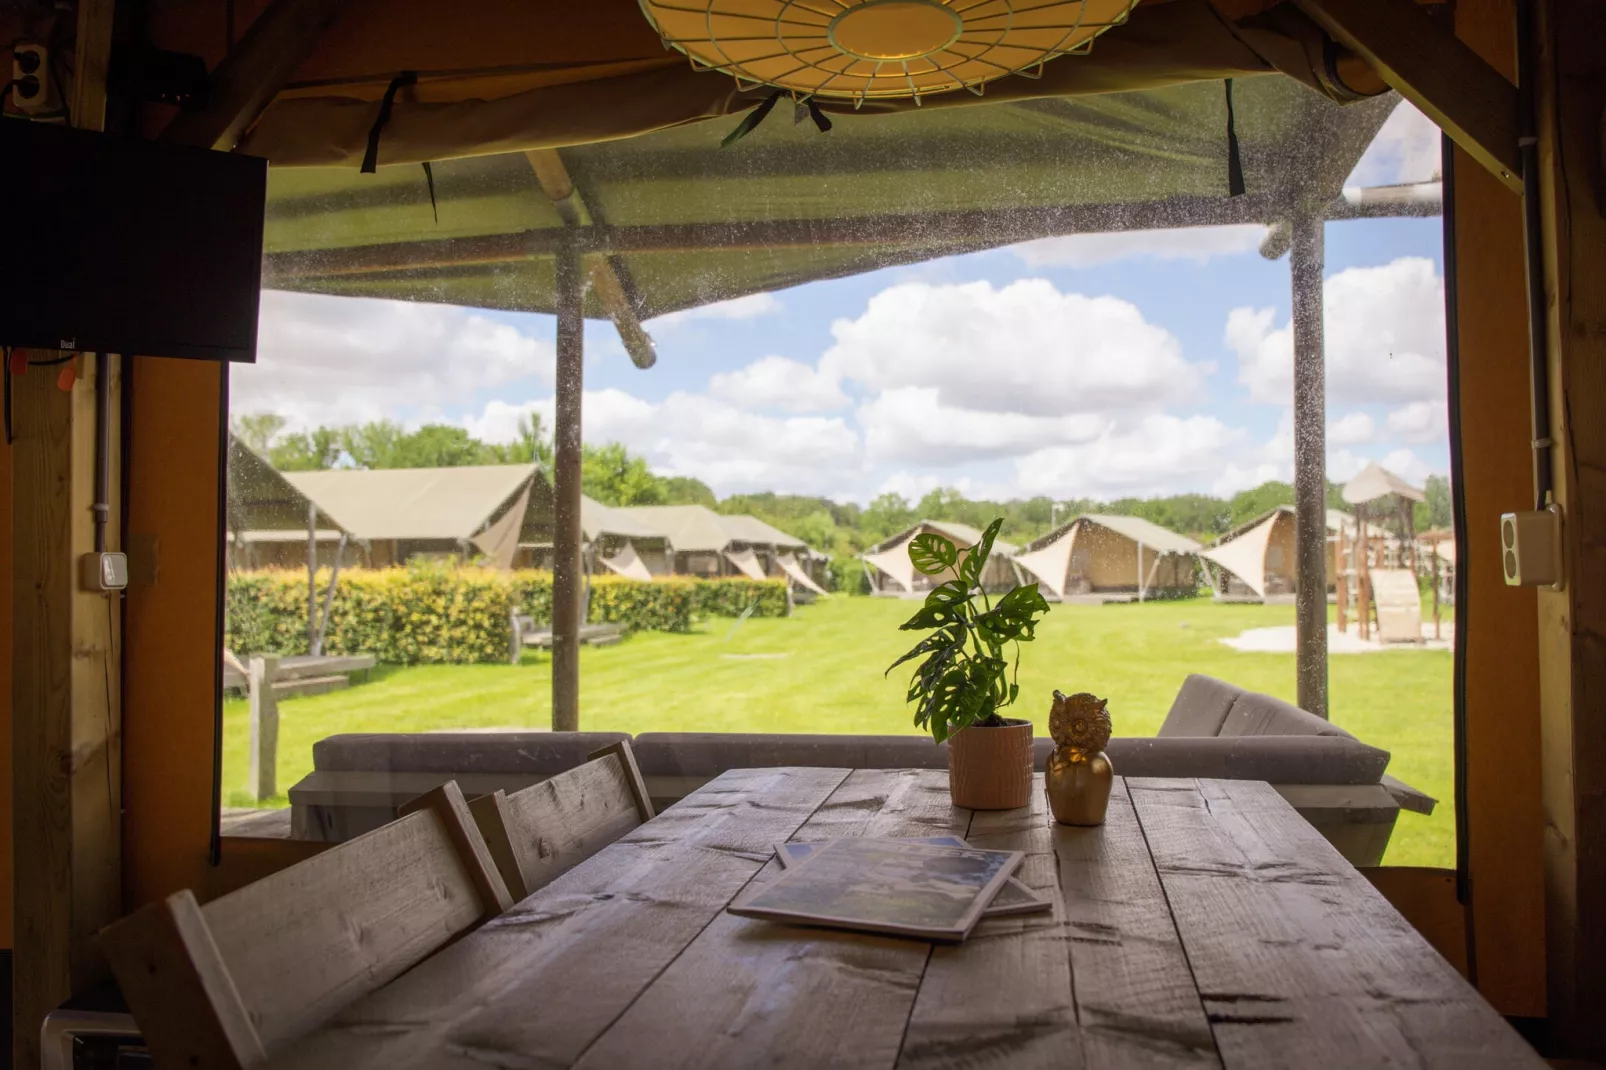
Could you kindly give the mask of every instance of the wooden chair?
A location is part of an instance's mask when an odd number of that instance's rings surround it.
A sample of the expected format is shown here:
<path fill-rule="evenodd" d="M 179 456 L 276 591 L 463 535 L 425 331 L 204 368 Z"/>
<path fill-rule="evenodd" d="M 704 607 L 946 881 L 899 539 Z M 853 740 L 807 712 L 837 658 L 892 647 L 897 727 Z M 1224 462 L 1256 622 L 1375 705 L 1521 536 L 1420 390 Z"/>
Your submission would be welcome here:
<path fill-rule="evenodd" d="M 628 741 L 621 741 L 591 753 L 589 762 L 508 796 L 501 790 L 474 800 L 469 807 L 498 869 L 515 902 L 524 898 L 655 815 L 652 804 Z"/>
<path fill-rule="evenodd" d="M 259 1065 L 360 997 L 385 984 L 455 938 L 507 909 L 512 901 L 455 781 L 410 802 L 398 820 L 202 906 L 188 889 L 146 907 L 102 931 L 102 946 L 157 1065 L 244 1068 Z"/>

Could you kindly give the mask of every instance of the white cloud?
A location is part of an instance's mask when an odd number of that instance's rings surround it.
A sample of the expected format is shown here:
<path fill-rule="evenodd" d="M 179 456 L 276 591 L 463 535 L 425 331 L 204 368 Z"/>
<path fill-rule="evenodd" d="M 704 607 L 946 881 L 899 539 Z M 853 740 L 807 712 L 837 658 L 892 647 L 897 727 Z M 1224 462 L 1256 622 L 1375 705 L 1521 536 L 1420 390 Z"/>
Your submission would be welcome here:
<path fill-rule="evenodd" d="M 399 410 L 431 407 L 471 399 L 477 391 L 531 378 L 548 385 L 553 379 L 554 346 L 473 310 L 426 303 L 302 294 L 268 290 L 262 292 L 257 363 L 231 369 L 231 406 L 236 413 L 275 412 L 287 417 L 293 427 L 395 418 Z"/>
<path fill-rule="evenodd" d="M 1405 448 L 1398 448 L 1387 453 L 1379 462 L 1382 467 L 1402 477 L 1409 483 L 1421 488 L 1427 478 L 1434 473 L 1432 467 L 1412 450 Z"/>
<path fill-rule="evenodd" d="M 585 441 L 595 443 L 618 441 L 647 460 L 654 471 L 664 475 L 687 475 L 703 480 L 722 494 L 748 490 L 783 489 L 797 492 L 839 495 L 846 489 L 857 490 L 862 473 L 862 451 L 859 435 L 840 417 L 799 416 L 779 418 L 744 411 L 718 399 L 676 391 L 660 402 L 650 402 L 614 388 L 586 392 L 582 399 L 582 434 Z M 553 400 L 550 396 L 515 405 L 492 401 L 479 415 L 463 421 L 472 433 L 490 434 L 492 441 L 510 439 L 520 414 L 537 412 L 548 427 L 553 426 Z"/>
<path fill-rule="evenodd" d="M 1349 268 L 1327 279 L 1323 291 L 1328 400 L 1337 403 L 1400 402 L 1441 399 L 1445 391 L 1445 339 L 1443 285 L 1431 260 L 1406 256 L 1381 267 Z M 1251 400 L 1287 405 L 1292 401 L 1292 327 L 1287 324 L 1275 328 L 1273 310 L 1242 307 L 1230 311 L 1224 334 L 1226 345 L 1238 354 L 1238 380 L 1248 387 Z"/>
<path fill-rule="evenodd" d="M 1338 445 L 1352 445 L 1370 442 L 1376 435 L 1376 425 L 1372 416 L 1364 412 L 1353 411 L 1336 420 L 1329 419 L 1326 429 L 1326 438 L 1328 443 Z"/>
<path fill-rule="evenodd" d="M 859 407 L 856 417 L 864 432 L 867 457 L 872 462 L 894 461 L 937 465 L 1013 456 L 1044 446 L 1091 442 L 1107 425 L 1107 419 L 1101 415 L 1034 416 L 1003 412 L 986 412 L 943 404 L 938 389 L 930 387 L 902 387 L 885 390 Z"/>
<path fill-rule="evenodd" d="M 709 394 L 738 406 L 757 409 L 777 409 L 797 413 L 822 412 L 847 406 L 849 402 L 836 379 L 807 364 L 771 354 L 732 372 L 712 375 L 709 382 Z"/>
<path fill-rule="evenodd" d="M 1131 258 L 1147 258 L 1161 260 L 1186 260 L 1201 264 L 1220 256 L 1239 255 L 1257 250 L 1266 236 L 1267 228 L 1261 224 L 1210 227 L 1185 227 L 1168 229 L 1098 233 L 1041 239 L 1014 246 L 1010 250 L 1030 266 L 1062 266 L 1084 268 Z"/>
<path fill-rule="evenodd" d="M 670 330 L 686 322 L 700 320 L 746 320 L 779 313 L 785 308 L 784 304 L 772 294 L 762 292 L 726 300 L 718 301 L 663 315 L 647 321 L 645 325 L 649 330 Z"/>
<path fill-rule="evenodd" d="M 1385 122 L 1348 179 L 1345 186 L 1370 186 L 1431 181 L 1442 173 L 1440 130 L 1409 102 L 1402 100 Z"/>
<path fill-rule="evenodd" d="M 1131 425 L 1107 427 L 1095 440 L 1082 445 L 1050 447 L 1019 458 L 1015 463 L 1018 484 L 1026 494 L 1045 494 L 1055 497 L 1114 497 L 1131 494 L 1164 494 L 1196 489 L 1213 481 L 1223 469 L 1225 458 L 1244 449 L 1248 433 L 1207 415 L 1184 418 L 1166 414 L 1147 414 Z"/>
<path fill-rule="evenodd" d="M 1023 279 L 996 290 L 988 281 L 943 286 L 920 282 L 895 285 L 875 295 L 858 319 L 836 321 L 831 328 L 837 342 L 821 357 L 821 371 L 879 390 L 913 387 L 935 388 L 944 407 L 1044 417 L 1161 406 L 1191 399 L 1210 367 L 1184 361 L 1179 341 L 1166 329 L 1147 322 L 1136 306 L 1122 299 L 1061 293 L 1046 279 Z"/>
<path fill-rule="evenodd" d="M 1442 401 L 1421 401 L 1412 403 L 1387 414 L 1386 421 L 1390 434 L 1406 442 L 1415 443 L 1444 441 L 1448 433 L 1448 420 L 1446 404 Z"/>

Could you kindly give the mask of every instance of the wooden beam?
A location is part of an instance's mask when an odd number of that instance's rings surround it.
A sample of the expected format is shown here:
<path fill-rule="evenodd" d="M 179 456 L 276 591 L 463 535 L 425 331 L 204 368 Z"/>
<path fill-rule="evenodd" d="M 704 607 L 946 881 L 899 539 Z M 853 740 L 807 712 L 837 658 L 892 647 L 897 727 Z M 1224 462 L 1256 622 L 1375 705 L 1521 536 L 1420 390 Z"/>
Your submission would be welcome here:
<path fill-rule="evenodd" d="M 640 321 L 628 270 L 617 257 L 602 252 L 593 259 L 590 274 L 596 296 L 615 327 L 634 364 L 643 369 L 653 367 L 657 358 L 654 343 Z M 552 202 L 564 224 L 569 227 L 590 227 L 597 221 L 591 206 L 575 184 L 558 150 L 554 149 L 528 150 L 525 155 L 543 191 Z"/>
<path fill-rule="evenodd" d="M 554 514 L 552 644 L 552 730 L 577 731 L 579 727 L 579 631 L 581 623 L 581 504 L 583 357 L 583 283 L 578 252 L 572 247 L 560 250 L 556 261 L 557 317 L 557 353 L 554 450 Z"/>
<path fill-rule="evenodd" d="M 273 0 L 249 28 L 237 46 L 212 73 L 210 100 L 204 109 L 179 113 L 160 134 L 161 141 L 230 151 L 312 52 L 323 32 L 336 21 L 346 6 L 346 0 Z"/>
<path fill-rule="evenodd" d="M 1598 149 L 1595 141 L 1606 100 L 1606 7 L 1597 0 L 1543 0 L 1538 6 L 1539 163 L 1545 267 L 1550 408 L 1551 463 L 1555 500 L 1564 510 L 1563 543 L 1565 578 L 1563 590 L 1539 589 L 1540 710 L 1549 1026 L 1555 1055 L 1606 1062 L 1606 1017 L 1599 1012 L 1606 985 L 1606 715 L 1606 493 L 1606 337 L 1606 214 L 1590 192 Z"/>
<path fill-rule="evenodd" d="M 1491 170 L 1511 191 L 1521 193 L 1517 91 L 1510 82 L 1415 4 L 1401 0 L 1295 0 L 1298 5 L 1330 35 L 1359 54 L 1397 91 L 1407 98 L 1483 166 Z"/>

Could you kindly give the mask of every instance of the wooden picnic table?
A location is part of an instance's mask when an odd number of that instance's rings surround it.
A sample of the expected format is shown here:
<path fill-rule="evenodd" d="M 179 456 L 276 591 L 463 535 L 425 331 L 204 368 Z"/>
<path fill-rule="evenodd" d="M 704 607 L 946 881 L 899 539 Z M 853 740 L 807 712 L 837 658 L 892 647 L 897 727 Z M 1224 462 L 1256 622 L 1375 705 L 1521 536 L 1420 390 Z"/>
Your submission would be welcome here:
<path fill-rule="evenodd" d="M 1038 787 L 1029 810 L 973 813 L 950 806 L 944 771 L 771 768 L 731 770 L 342 1015 L 273 1065 L 342 1069 L 419 1067 L 1033 1067 L 1543 1067 L 1542 1061 L 1356 870 L 1264 782 L 1118 778 L 1106 825 L 1092 830 L 1054 825 Z M 965 944 L 949 946 L 749 920 L 723 912 L 744 885 L 774 878 L 773 846 L 778 840 L 962 835 L 975 845 L 1028 852 L 1017 877 L 1055 900 L 1054 914 L 983 920 Z"/>

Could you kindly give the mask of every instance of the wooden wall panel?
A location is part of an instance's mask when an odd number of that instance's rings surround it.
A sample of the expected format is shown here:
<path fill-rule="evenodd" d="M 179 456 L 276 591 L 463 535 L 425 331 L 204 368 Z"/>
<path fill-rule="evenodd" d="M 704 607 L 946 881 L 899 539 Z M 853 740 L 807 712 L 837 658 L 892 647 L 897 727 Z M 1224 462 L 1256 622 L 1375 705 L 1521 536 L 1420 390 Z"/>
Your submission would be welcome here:
<path fill-rule="evenodd" d="M 1464 567 L 1468 582 L 1467 674 L 1467 763 L 1474 978 L 1480 990 L 1503 1014 L 1525 1016 L 1544 1015 L 1544 914 L 1540 794 L 1538 631 L 1534 590 L 1505 586 L 1499 555 L 1498 516 L 1505 511 L 1529 508 L 1532 496 L 1527 358 L 1528 344 L 1521 200 L 1466 154 L 1455 149 L 1457 310 L 1461 398 L 1462 478 L 1467 508 Z M 1512 0 L 1461 0 L 1456 7 L 1457 34 L 1507 77 L 1515 79 Z"/>
<path fill-rule="evenodd" d="M 0 948 L 13 948 L 12 756 L 12 672 L 12 504 L 11 449 L 0 437 Z"/>
<path fill-rule="evenodd" d="M 124 875 L 127 910 L 180 890 L 206 886 L 212 826 L 214 723 L 221 662 L 216 636 L 220 541 L 218 516 L 220 403 L 226 369 L 206 362 L 141 358 L 133 370 L 130 455 L 129 532 L 132 545 L 156 545 L 156 582 L 131 588 L 128 596 L 124 752 Z"/>

